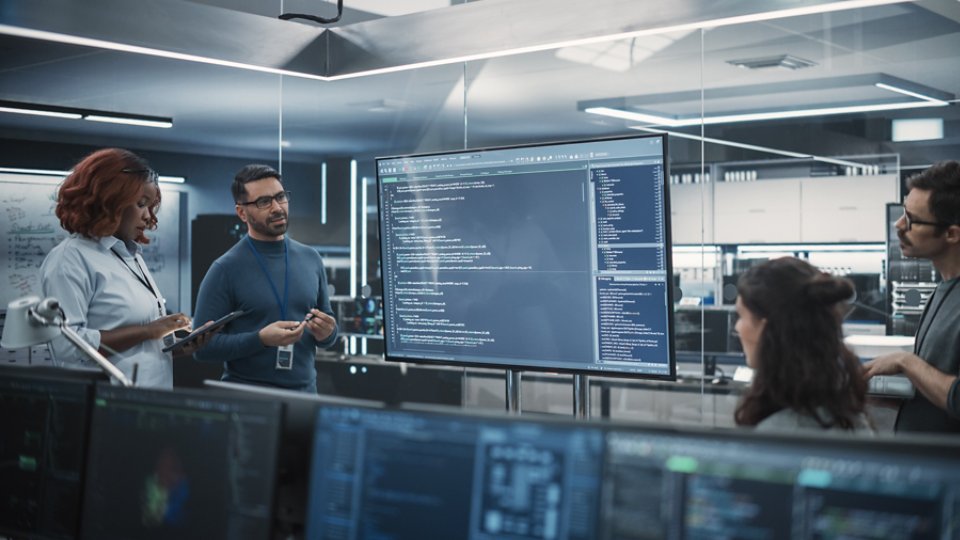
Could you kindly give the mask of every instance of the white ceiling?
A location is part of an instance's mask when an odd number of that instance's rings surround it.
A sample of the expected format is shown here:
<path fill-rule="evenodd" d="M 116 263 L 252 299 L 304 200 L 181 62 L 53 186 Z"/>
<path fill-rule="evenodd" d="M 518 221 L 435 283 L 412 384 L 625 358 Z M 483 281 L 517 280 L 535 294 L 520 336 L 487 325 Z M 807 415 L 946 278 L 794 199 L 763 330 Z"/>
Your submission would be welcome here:
<path fill-rule="evenodd" d="M 559 58 L 554 50 L 331 82 L 286 77 L 231 68 L 0 35 L 0 99 L 172 117 L 176 126 L 167 130 L 0 114 L 0 136 L 98 144 L 124 144 L 134 147 L 252 157 L 276 156 L 281 138 L 285 157 L 312 160 L 327 156 L 368 156 L 453 149 L 467 146 L 484 146 L 626 133 L 628 122 L 589 115 L 577 109 L 578 101 L 626 96 L 648 96 L 662 110 L 699 113 L 700 101 L 668 103 L 671 94 L 705 88 L 704 112 L 785 106 L 869 96 L 865 93 L 801 92 L 711 100 L 710 89 L 882 73 L 960 95 L 960 25 L 956 0 L 940 0 L 886 6 L 671 34 L 669 40 L 653 37 L 624 40 L 620 49 L 635 51 L 633 67 L 618 72 Z M 956 154 L 958 134 L 956 105 L 936 110 L 879 113 L 803 121 L 829 132 L 842 123 L 845 142 L 854 135 L 859 150 L 905 152 L 909 160 L 928 161 L 943 152 Z M 880 130 L 849 127 L 900 117 L 925 116 L 946 117 L 948 140 L 930 144 L 891 145 Z M 389 16 L 449 8 L 452 2 L 436 0 L 345 0 L 344 25 Z M 802 152 L 831 153 L 826 134 L 820 141 L 795 140 L 787 127 L 775 142 L 769 140 L 778 123 L 751 126 L 711 127 L 711 136 L 757 138 Z M 335 2 L 285 0 L 276 4 L 253 0 L 203 0 L 204 4 L 273 17 L 282 10 L 310 12 L 327 17 L 336 13 Z M 799 71 L 774 70 L 748 71 L 729 65 L 727 60 L 789 53 L 816 62 L 817 66 Z M 537 24 L 533 21 L 508 21 L 513 24 Z"/>

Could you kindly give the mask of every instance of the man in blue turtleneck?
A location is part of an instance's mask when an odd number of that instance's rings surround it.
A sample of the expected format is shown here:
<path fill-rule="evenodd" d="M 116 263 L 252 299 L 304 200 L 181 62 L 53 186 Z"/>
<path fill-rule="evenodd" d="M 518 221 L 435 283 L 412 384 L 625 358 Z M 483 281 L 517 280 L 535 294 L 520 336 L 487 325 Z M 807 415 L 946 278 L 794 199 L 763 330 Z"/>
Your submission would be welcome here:
<path fill-rule="evenodd" d="M 248 234 L 212 264 L 200 285 L 194 320 L 215 320 L 233 311 L 242 310 L 247 313 L 230 323 L 224 330 L 212 336 L 203 348 L 194 355 L 198 361 L 223 362 L 225 381 L 266 385 L 316 393 L 315 347 L 330 347 L 337 338 L 337 327 L 327 293 L 327 284 L 323 261 L 315 250 L 285 236 L 288 225 L 288 192 L 284 190 L 279 172 L 266 165 L 248 165 L 237 173 L 232 186 L 237 215 L 247 224 Z"/>

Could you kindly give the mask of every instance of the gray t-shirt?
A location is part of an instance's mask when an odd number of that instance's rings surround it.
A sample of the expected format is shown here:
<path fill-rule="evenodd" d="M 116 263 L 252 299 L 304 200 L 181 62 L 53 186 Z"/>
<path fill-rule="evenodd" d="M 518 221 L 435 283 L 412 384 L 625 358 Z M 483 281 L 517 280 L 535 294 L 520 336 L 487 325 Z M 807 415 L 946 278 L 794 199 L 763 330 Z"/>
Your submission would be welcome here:
<path fill-rule="evenodd" d="M 839 427 L 824 428 L 811 416 L 789 409 L 783 409 L 769 416 L 757 424 L 754 429 L 763 432 L 773 432 L 792 431 L 800 429 L 814 430 L 847 431 Z M 860 434 L 867 434 L 871 435 L 875 433 L 873 426 L 866 414 L 861 414 L 856 420 L 853 432 Z M 829 413 L 822 409 L 817 412 L 824 417 L 830 417 Z"/>
<path fill-rule="evenodd" d="M 932 366 L 949 375 L 960 375 L 960 285 L 960 277 L 940 283 L 929 300 L 918 328 L 914 352 Z M 960 433 L 960 386 L 955 382 L 949 392 L 946 411 L 933 404 L 919 392 L 912 398 L 902 402 L 895 428 L 897 432 L 923 432 Z"/>

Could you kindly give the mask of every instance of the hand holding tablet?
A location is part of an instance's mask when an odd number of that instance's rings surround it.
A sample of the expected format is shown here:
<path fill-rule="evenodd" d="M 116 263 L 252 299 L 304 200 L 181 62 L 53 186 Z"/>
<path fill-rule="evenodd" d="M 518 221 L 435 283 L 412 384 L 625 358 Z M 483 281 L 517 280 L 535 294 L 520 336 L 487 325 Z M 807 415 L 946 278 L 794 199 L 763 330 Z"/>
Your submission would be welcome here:
<path fill-rule="evenodd" d="M 181 339 L 162 349 L 163 352 L 168 352 L 175 349 L 181 348 L 193 342 L 199 338 L 206 335 L 219 330 L 230 322 L 246 314 L 248 311 L 234 311 L 209 324 L 200 327 Z"/>

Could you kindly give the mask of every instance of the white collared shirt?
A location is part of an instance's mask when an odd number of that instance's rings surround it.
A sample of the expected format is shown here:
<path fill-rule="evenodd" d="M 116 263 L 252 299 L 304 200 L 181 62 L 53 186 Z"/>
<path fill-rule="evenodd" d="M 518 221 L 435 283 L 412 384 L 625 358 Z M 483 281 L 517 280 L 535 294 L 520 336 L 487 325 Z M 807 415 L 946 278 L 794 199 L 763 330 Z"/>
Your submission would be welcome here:
<path fill-rule="evenodd" d="M 166 314 L 159 291 L 141 256 L 141 247 L 134 243 L 128 244 L 114 237 L 91 239 L 78 234 L 73 234 L 49 252 L 41 267 L 42 290 L 45 297 L 53 297 L 59 301 L 70 325 L 81 337 L 95 348 L 100 348 L 100 330 L 110 330 L 122 327 L 146 324 Z M 163 340 L 157 339 L 143 342 L 119 353 L 106 356 L 126 375 L 132 377 L 134 364 L 138 365 L 136 385 L 144 387 L 173 388 L 172 354 L 162 352 Z M 51 341 L 55 361 L 66 366 L 75 365 L 96 366 L 61 335 Z M 145 280 L 156 291 L 155 295 L 137 276 Z"/>

